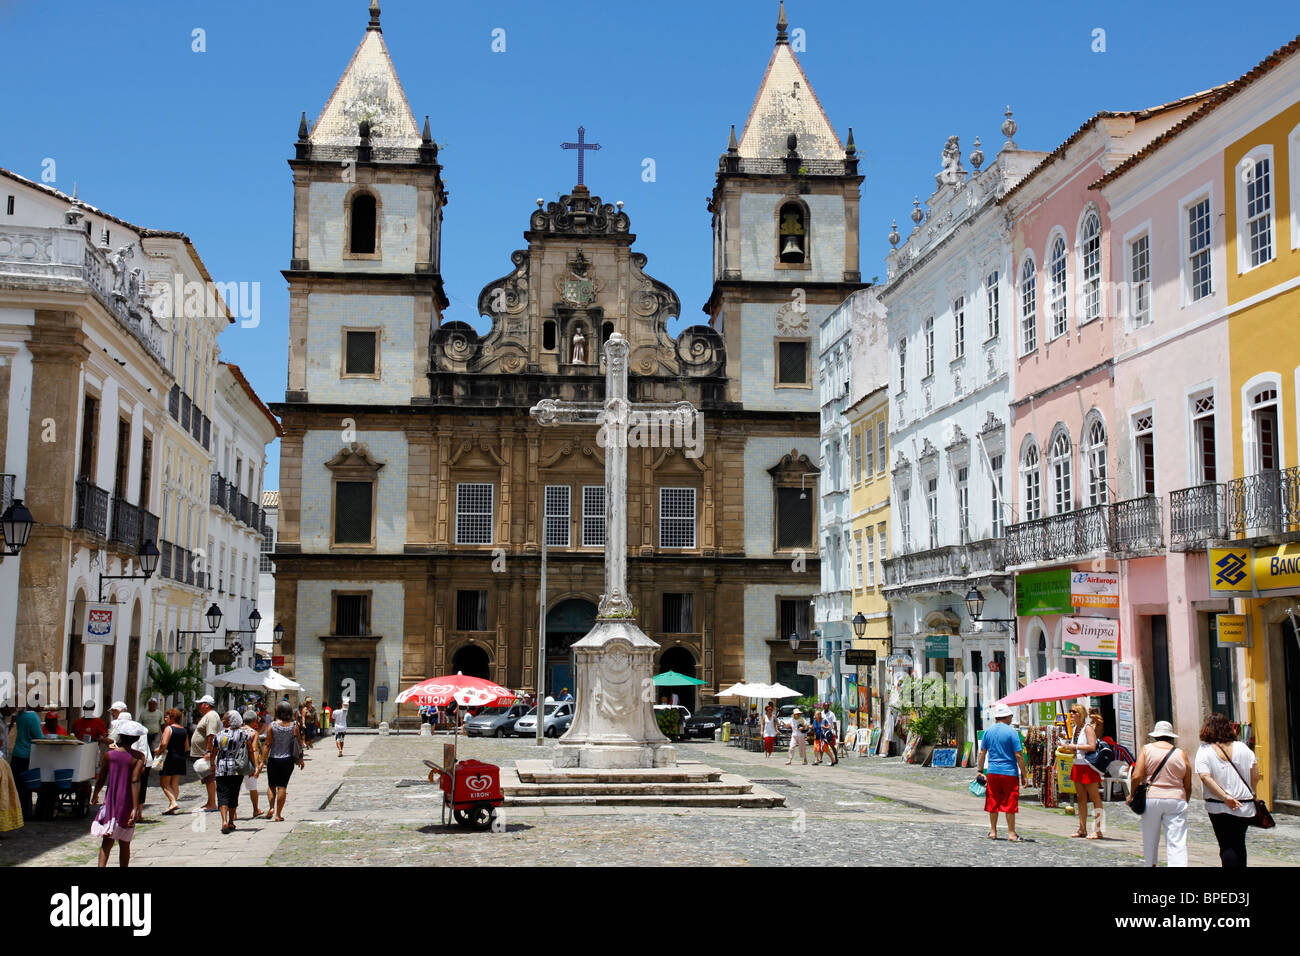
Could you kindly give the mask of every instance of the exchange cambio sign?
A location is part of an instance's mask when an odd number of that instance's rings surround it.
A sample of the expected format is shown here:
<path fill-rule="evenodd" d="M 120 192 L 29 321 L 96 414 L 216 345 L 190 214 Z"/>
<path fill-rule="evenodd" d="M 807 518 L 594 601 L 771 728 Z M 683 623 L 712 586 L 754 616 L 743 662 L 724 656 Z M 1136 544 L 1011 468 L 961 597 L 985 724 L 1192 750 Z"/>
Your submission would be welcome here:
<path fill-rule="evenodd" d="M 1120 625 L 1118 620 L 1103 618 L 1090 618 L 1068 617 L 1064 619 L 1062 634 L 1062 652 L 1064 656 L 1071 657 L 1109 659 L 1118 659 L 1120 646 Z"/>
<path fill-rule="evenodd" d="M 1118 572 L 1076 571 L 1071 573 L 1070 591 L 1071 595 L 1071 605 L 1077 608 L 1119 608 L 1119 577 Z"/>

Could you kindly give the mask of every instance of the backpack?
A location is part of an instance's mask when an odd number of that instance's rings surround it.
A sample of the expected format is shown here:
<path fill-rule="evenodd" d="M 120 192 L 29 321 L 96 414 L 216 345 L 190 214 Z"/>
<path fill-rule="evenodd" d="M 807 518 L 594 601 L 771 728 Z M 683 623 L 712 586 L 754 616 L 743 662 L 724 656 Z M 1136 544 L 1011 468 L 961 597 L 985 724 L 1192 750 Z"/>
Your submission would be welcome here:
<path fill-rule="evenodd" d="M 1115 749 L 1105 738 L 1097 737 L 1097 749 L 1084 755 L 1085 761 L 1104 776 L 1111 762 L 1115 760 Z"/>

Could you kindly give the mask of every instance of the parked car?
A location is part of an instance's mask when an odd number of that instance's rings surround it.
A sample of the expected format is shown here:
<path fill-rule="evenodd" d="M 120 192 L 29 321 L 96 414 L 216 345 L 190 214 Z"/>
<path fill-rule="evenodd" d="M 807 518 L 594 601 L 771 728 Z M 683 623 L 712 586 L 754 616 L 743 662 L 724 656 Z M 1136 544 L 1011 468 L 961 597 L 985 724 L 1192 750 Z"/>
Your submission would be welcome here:
<path fill-rule="evenodd" d="M 465 720 L 464 729 L 467 736 L 486 736 L 505 737 L 511 733 L 517 720 L 531 710 L 525 704 L 513 704 L 515 705 L 485 708 L 478 715 Z"/>
<path fill-rule="evenodd" d="M 574 717 L 574 702 L 556 702 L 544 704 L 543 735 L 549 737 L 559 737 L 569 729 Z M 531 737 L 536 735 L 537 708 L 533 706 L 515 722 L 512 732 L 515 736 Z"/>
<path fill-rule="evenodd" d="M 724 722 L 730 722 L 734 726 L 738 726 L 744 722 L 744 711 L 737 706 L 708 705 L 694 712 L 682 725 L 682 736 L 687 737 L 712 737 L 715 730 L 721 727 Z"/>

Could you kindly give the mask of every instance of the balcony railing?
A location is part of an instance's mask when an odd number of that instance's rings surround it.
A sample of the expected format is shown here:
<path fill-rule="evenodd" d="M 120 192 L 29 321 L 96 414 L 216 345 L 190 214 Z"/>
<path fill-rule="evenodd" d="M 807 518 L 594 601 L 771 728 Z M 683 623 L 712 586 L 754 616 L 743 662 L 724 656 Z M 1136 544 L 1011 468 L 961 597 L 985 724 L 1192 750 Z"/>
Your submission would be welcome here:
<path fill-rule="evenodd" d="M 140 509 L 121 498 L 112 498 L 112 519 L 110 541 L 124 548 L 138 550 L 140 538 Z"/>
<path fill-rule="evenodd" d="M 1007 528 L 1007 565 L 1018 566 L 1040 562 L 1063 561 L 1105 552 L 1120 556 L 1159 550 L 1164 546 L 1159 501 L 1154 495 L 1109 504 L 1091 506 L 1037 520 L 1013 524 Z"/>
<path fill-rule="evenodd" d="M 1210 483 L 1170 492 L 1171 549 L 1183 551 L 1205 548 L 1209 542 L 1300 534 L 1300 466 L 1281 470 L 1270 470 L 1222 483 Z"/>
<path fill-rule="evenodd" d="M 99 488 L 87 478 L 78 478 L 75 484 L 75 528 L 86 530 L 102 538 L 106 538 L 109 506 L 109 492 Z"/>
<path fill-rule="evenodd" d="M 1003 538 L 990 538 L 961 545 L 948 546 L 894 557 L 884 561 L 884 589 L 912 586 L 923 582 L 962 579 L 978 574 L 1003 571 L 1005 564 L 1005 543 Z"/>
<path fill-rule="evenodd" d="M 1110 504 L 1110 522 L 1111 550 L 1121 555 L 1160 550 L 1163 546 L 1163 534 L 1159 498 L 1153 495 L 1140 497 Z"/>
<path fill-rule="evenodd" d="M 158 574 L 160 578 L 171 578 L 171 573 L 172 553 L 173 547 L 170 542 L 163 540 L 158 542 L 160 554 L 158 569 Z"/>
<path fill-rule="evenodd" d="M 159 527 L 159 518 L 146 510 L 141 509 L 139 526 L 140 530 L 137 542 L 137 553 L 146 541 L 152 541 L 159 547 L 157 540 Z"/>

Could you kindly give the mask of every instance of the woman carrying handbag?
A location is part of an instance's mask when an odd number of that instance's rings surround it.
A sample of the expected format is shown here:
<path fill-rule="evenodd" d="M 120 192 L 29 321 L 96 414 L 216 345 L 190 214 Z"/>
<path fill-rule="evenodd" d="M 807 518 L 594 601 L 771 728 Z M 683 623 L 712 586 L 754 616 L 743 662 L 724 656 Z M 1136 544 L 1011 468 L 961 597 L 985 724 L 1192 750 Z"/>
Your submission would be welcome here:
<path fill-rule="evenodd" d="M 1206 805 L 1219 847 L 1222 865 L 1226 868 L 1243 868 L 1247 866 L 1246 831 L 1253 824 L 1267 827 L 1273 824 L 1265 807 L 1263 819 L 1256 820 L 1261 802 L 1255 800 L 1255 791 L 1259 778 L 1259 768 L 1255 755 L 1247 745 L 1237 740 L 1233 726 L 1226 716 L 1212 712 L 1207 718 L 1199 735 L 1202 743 L 1196 755 L 1195 769 L 1202 782 Z"/>
<path fill-rule="evenodd" d="M 1146 744 L 1139 754 L 1130 779 L 1142 782 L 1135 785 L 1128 801 L 1131 808 L 1141 816 L 1145 863 L 1151 867 L 1157 866 L 1161 834 L 1165 837 L 1167 864 L 1170 868 L 1188 866 L 1187 847 L 1187 802 L 1191 792 L 1192 766 L 1185 753 L 1175 745 L 1176 736 L 1169 721 L 1159 721 L 1148 736 L 1155 742 Z"/>

